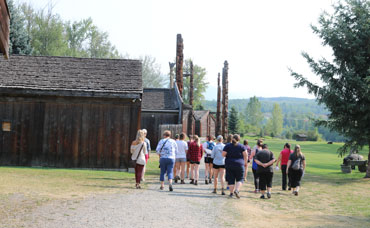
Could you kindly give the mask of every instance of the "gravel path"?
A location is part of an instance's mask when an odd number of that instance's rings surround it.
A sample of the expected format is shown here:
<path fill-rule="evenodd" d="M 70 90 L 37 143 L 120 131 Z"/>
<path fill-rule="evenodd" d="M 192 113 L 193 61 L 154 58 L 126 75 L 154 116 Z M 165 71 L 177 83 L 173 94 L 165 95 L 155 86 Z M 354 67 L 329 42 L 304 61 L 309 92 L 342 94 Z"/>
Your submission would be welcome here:
<path fill-rule="evenodd" d="M 134 190 L 127 194 L 102 195 L 96 196 L 77 202 L 68 201 L 61 203 L 53 203 L 42 206 L 35 210 L 27 219 L 26 227 L 131 227 L 223 227 L 230 224 L 229 220 L 224 213 L 231 199 L 227 199 L 227 196 L 216 195 L 211 193 L 213 185 L 204 185 L 204 174 L 201 179 L 199 186 L 190 185 L 188 180 L 186 185 L 174 184 L 174 192 L 169 192 L 167 184 L 164 191 L 159 190 L 159 184 L 158 179 L 149 181 L 148 189 Z M 202 165 L 201 172 L 203 174 L 204 170 Z"/>

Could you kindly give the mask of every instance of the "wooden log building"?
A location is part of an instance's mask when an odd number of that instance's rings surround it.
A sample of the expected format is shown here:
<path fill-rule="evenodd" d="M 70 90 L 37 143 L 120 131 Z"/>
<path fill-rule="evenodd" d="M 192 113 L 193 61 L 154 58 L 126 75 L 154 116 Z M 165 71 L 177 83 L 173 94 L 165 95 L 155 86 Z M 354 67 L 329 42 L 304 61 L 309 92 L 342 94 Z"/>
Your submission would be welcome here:
<path fill-rule="evenodd" d="M 135 60 L 91 59 L 83 58 L 20 56 L 13 55 L 10 60 L 0 60 L 0 165 L 33 166 L 76 168 L 89 168 L 122 169 L 128 168 L 130 159 L 129 148 L 131 141 L 135 139 L 136 132 L 140 127 L 140 121 L 142 90 L 141 61 Z"/>
<path fill-rule="evenodd" d="M 173 88 L 144 88 L 143 91 L 142 112 L 141 117 L 141 127 L 148 130 L 148 134 L 147 136 L 154 148 L 162 136 L 163 130 L 170 130 L 173 135 L 183 133 L 192 134 L 192 132 L 188 132 L 188 123 L 189 117 L 192 113 L 192 107 L 184 103 L 177 88 L 177 84 L 175 82 Z M 165 124 L 164 128 L 161 126 Z M 194 118 L 192 115 L 190 118 Z"/>
<path fill-rule="evenodd" d="M 0 53 L 6 57 L 4 58 L 8 58 L 9 56 L 9 35 L 10 21 L 10 17 L 9 10 L 7 5 L 6 0 L 0 0 Z"/>
<path fill-rule="evenodd" d="M 194 111 L 195 121 L 195 134 L 199 136 L 200 137 L 204 137 L 211 136 L 209 135 L 215 136 L 216 132 L 216 118 L 211 114 L 209 110 L 196 110 Z"/>

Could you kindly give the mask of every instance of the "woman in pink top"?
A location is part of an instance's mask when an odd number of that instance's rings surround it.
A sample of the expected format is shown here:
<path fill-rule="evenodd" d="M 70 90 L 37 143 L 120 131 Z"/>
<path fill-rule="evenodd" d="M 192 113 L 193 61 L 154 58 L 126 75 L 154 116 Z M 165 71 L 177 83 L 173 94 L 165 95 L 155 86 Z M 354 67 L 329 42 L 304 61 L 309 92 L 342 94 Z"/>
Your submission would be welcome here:
<path fill-rule="evenodd" d="M 289 158 L 290 155 L 293 151 L 289 148 L 292 146 L 288 143 L 287 142 L 284 146 L 284 149 L 281 151 L 278 159 L 276 165 L 278 167 L 280 161 L 281 166 L 282 176 L 282 190 L 286 190 L 287 184 L 287 165 Z M 290 184 L 290 179 L 288 174 L 288 184 L 289 190 L 291 189 Z"/>

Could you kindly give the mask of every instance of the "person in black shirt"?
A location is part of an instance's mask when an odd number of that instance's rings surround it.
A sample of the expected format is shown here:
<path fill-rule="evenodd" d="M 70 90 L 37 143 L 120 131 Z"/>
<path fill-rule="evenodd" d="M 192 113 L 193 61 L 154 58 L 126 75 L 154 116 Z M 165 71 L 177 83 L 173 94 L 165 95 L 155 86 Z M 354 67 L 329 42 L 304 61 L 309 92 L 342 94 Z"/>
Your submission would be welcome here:
<path fill-rule="evenodd" d="M 304 172 L 306 166 L 306 162 L 305 157 L 301 151 L 300 145 L 296 145 L 293 153 L 291 154 L 290 155 L 289 160 L 287 166 L 287 174 L 289 173 L 291 178 L 291 182 L 292 192 L 294 195 L 298 196 L 298 194 L 300 186 L 300 182 Z"/>
<path fill-rule="evenodd" d="M 265 197 L 264 193 L 265 195 L 266 188 L 267 186 L 267 197 L 271 199 L 271 193 L 273 174 L 273 163 L 275 162 L 275 158 L 273 154 L 268 148 L 267 144 L 263 144 L 262 146 L 262 150 L 258 152 L 255 156 L 255 162 L 257 163 L 258 167 L 257 166 L 257 171 L 259 178 L 259 190 L 260 188 L 262 194 L 260 198 L 264 199 Z"/>

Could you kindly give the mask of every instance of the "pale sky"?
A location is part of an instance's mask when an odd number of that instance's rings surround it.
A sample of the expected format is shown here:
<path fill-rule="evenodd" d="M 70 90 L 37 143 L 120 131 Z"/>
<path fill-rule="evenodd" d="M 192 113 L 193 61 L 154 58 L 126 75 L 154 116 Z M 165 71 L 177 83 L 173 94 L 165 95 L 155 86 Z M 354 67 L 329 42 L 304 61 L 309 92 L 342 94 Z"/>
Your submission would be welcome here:
<path fill-rule="evenodd" d="M 54 6 L 54 12 L 59 14 L 65 20 L 78 20 L 90 17 L 100 29 L 109 33 L 110 40 L 122 54 L 127 54 L 132 58 L 147 55 L 155 57 L 160 65 L 163 74 L 169 74 L 168 61 L 174 61 L 176 52 L 176 34 L 181 33 L 184 40 L 184 57 L 193 59 L 194 63 L 207 69 L 207 81 L 211 84 L 206 94 L 206 99 L 216 99 L 217 74 L 222 71 L 224 60 L 229 61 L 229 98 L 248 98 L 255 95 L 259 97 L 292 97 L 313 98 L 305 88 L 296 89 L 292 87 L 296 80 L 289 75 L 288 66 L 311 79 L 317 81 L 317 77 L 313 76 L 307 64 L 301 55 L 301 51 L 306 51 L 317 59 L 321 57 L 331 58 L 331 49 L 322 47 L 319 37 L 311 32 L 310 24 L 317 24 L 318 17 L 323 10 L 331 12 L 334 0 L 230 0 L 226 1 L 216 0 L 122 0 L 52 0 Z M 38 9 L 44 7 L 50 0 L 17 0 L 21 2 L 29 2 Z"/>

